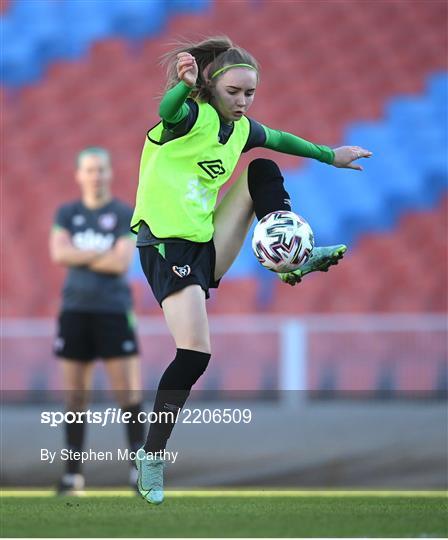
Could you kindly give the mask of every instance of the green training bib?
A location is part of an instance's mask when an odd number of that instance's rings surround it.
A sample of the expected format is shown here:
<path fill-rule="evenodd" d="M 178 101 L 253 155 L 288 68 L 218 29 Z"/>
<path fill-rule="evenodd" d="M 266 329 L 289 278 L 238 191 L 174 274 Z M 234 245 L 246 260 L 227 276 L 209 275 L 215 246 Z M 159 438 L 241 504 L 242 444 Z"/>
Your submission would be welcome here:
<path fill-rule="evenodd" d="M 142 220 L 146 222 L 155 236 L 161 238 L 177 237 L 197 242 L 208 242 L 213 236 L 213 213 L 220 187 L 231 177 L 249 135 L 250 125 L 248 119 L 243 116 L 234 126 L 233 132 L 225 144 L 219 142 L 220 119 L 216 111 L 209 103 L 198 103 L 198 117 L 193 127 L 187 134 L 164 143 L 160 143 L 163 130 L 162 121 L 148 132 L 141 158 L 136 205 L 131 222 L 131 229 L 136 233 Z"/>

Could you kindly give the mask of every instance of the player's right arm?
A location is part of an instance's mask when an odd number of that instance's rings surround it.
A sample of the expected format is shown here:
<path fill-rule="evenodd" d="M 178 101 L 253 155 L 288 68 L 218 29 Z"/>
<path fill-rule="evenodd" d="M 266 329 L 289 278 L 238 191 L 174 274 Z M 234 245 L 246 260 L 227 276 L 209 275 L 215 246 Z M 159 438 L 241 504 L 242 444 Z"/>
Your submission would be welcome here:
<path fill-rule="evenodd" d="M 50 255 L 53 262 L 66 266 L 86 266 L 93 262 L 100 254 L 97 250 L 81 250 L 73 246 L 69 232 L 65 229 L 58 226 L 54 226 L 51 232 L 49 242 Z"/>
<path fill-rule="evenodd" d="M 179 80 L 178 84 L 166 92 L 161 101 L 159 108 L 159 115 L 167 124 L 174 125 L 178 124 L 184 120 L 190 113 L 190 109 L 186 101 L 192 90 L 196 82 L 198 72 L 198 68 L 194 57 L 188 53 L 184 52 L 178 54 L 177 69 L 177 73 Z"/>

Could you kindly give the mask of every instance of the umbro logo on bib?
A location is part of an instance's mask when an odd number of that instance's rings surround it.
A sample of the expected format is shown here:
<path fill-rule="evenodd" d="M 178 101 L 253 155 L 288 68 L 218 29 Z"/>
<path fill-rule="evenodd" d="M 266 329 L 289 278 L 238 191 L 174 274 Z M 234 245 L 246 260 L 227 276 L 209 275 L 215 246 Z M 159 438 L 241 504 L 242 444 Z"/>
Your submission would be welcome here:
<path fill-rule="evenodd" d="M 198 162 L 198 165 L 213 179 L 217 178 L 220 175 L 225 174 L 225 168 L 223 167 L 222 160 L 218 159 L 219 160 L 206 161 Z"/>
<path fill-rule="evenodd" d="M 191 269 L 189 265 L 186 265 L 181 267 L 177 266 L 172 266 L 172 269 L 173 271 L 178 277 L 183 278 L 187 277 L 191 272 Z"/>

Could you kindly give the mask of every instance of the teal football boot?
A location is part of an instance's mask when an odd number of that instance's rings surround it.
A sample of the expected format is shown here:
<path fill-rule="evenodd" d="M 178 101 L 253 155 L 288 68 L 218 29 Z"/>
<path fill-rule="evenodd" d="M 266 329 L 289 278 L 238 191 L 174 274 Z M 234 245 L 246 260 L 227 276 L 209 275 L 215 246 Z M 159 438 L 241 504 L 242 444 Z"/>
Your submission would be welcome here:
<path fill-rule="evenodd" d="M 164 459 L 153 459 L 149 458 L 142 447 L 137 453 L 135 461 L 138 473 L 137 484 L 138 491 L 145 500 L 152 504 L 161 504 L 164 499 L 163 481 Z"/>
<path fill-rule="evenodd" d="M 293 286 L 300 282 L 305 275 L 317 271 L 327 272 L 330 266 L 338 264 L 339 260 L 341 260 L 347 250 L 347 246 L 340 244 L 326 247 L 315 247 L 306 263 L 296 270 L 291 272 L 278 274 L 281 280 L 289 285 Z"/>

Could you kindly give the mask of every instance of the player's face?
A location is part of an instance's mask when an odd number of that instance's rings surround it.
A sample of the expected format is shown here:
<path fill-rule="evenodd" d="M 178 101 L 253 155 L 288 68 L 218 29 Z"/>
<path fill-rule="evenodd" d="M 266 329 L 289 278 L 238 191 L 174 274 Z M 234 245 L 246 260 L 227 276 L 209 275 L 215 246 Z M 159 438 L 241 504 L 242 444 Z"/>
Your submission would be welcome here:
<path fill-rule="evenodd" d="M 211 103 L 226 122 L 238 121 L 249 109 L 254 99 L 258 78 L 256 70 L 245 68 L 232 68 L 225 72 L 218 80 L 212 92 L 212 98 Z"/>
<path fill-rule="evenodd" d="M 102 155 L 88 154 L 82 157 L 76 172 L 76 178 L 83 192 L 94 196 L 99 197 L 108 192 L 112 177 L 112 170 L 108 158 Z"/>

